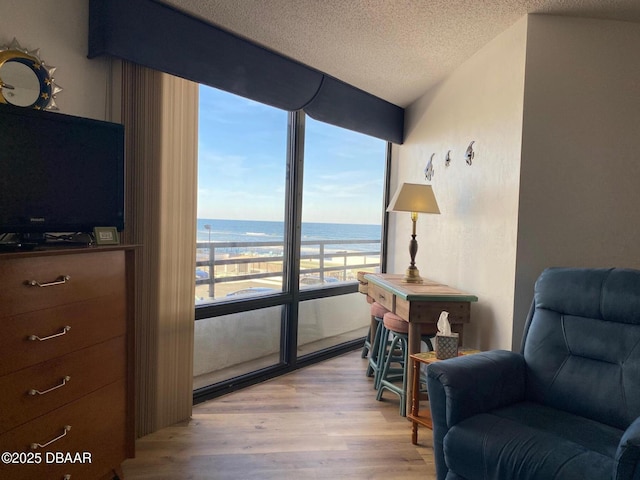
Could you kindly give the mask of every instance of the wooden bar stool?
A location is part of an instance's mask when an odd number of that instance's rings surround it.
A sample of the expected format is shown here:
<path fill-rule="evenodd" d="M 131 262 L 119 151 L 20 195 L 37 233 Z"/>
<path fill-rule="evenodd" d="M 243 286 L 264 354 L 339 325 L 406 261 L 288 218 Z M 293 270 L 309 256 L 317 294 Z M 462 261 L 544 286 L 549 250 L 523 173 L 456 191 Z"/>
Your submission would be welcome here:
<path fill-rule="evenodd" d="M 380 376 L 377 388 L 377 400 L 381 402 L 384 390 L 388 390 L 399 396 L 400 400 L 400 412 L 401 416 L 406 416 L 407 371 L 408 365 L 408 322 L 393 313 L 389 312 L 383 316 L 383 328 L 387 330 L 391 337 L 389 346 L 384 355 L 379 362 L 382 366 L 380 370 Z M 437 327 L 432 324 L 424 324 L 421 329 L 421 338 L 426 344 L 429 351 L 433 350 L 431 338 L 435 336 L 437 332 Z M 391 364 L 398 364 L 400 367 L 393 368 Z M 400 354 L 394 354 L 397 350 Z"/>

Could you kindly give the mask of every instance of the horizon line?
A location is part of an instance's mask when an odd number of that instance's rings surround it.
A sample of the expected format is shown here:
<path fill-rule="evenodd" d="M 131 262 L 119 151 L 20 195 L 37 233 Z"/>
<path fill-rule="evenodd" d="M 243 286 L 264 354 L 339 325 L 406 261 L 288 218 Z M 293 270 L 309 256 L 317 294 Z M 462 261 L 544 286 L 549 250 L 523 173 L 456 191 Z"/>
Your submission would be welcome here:
<path fill-rule="evenodd" d="M 284 223 L 284 220 L 268 220 L 246 219 L 238 219 L 230 218 L 232 219 L 218 218 L 205 218 L 197 217 L 198 221 L 202 220 L 209 221 L 240 221 L 263 222 L 280 223 Z M 362 223 L 340 222 L 328 222 L 306 221 L 302 221 L 301 224 L 322 224 L 345 225 L 358 225 L 381 226 L 383 223 Z"/>

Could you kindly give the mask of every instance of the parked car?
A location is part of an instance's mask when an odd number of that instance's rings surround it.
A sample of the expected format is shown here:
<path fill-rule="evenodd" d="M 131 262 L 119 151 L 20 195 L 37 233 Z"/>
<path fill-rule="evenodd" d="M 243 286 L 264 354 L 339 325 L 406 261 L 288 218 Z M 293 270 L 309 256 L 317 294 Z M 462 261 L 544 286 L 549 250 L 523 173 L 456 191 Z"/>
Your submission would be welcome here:
<path fill-rule="evenodd" d="M 202 280 L 210 278 L 209 277 L 209 273 L 206 271 L 202 269 L 196 268 L 195 273 L 195 279 L 197 280 L 202 279 Z"/>

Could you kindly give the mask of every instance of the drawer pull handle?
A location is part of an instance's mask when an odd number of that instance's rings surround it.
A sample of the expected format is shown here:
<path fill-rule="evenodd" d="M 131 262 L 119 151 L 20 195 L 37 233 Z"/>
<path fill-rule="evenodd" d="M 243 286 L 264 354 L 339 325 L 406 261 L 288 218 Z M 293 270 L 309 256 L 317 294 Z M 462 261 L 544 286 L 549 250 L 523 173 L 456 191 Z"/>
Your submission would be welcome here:
<path fill-rule="evenodd" d="M 35 280 L 29 280 L 25 282 L 28 286 L 41 287 L 41 288 L 46 287 L 64 284 L 71 280 L 69 275 L 61 275 L 53 281 L 49 282 L 41 283 Z"/>
<path fill-rule="evenodd" d="M 66 334 L 72 328 L 69 326 L 64 326 L 61 332 L 45 337 L 40 337 L 36 335 L 31 335 L 27 338 L 31 341 L 43 341 L 62 336 Z"/>
<path fill-rule="evenodd" d="M 31 448 L 32 450 L 36 450 L 39 448 L 44 448 L 48 446 L 66 436 L 69 431 L 71 430 L 71 426 L 70 425 L 66 425 L 62 434 L 43 444 L 37 443 L 33 443 L 31 444 Z"/>
<path fill-rule="evenodd" d="M 68 381 L 70 381 L 71 377 L 69 376 L 65 376 L 59 384 L 53 387 L 43 391 L 41 391 L 34 389 L 29 390 L 28 394 L 32 396 L 39 395 L 43 395 L 62 387 L 65 386 Z"/>
<path fill-rule="evenodd" d="M 379 299 L 384 300 L 385 300 L 385 296 L 381 294 L 377 295 L 379 296 Z"/>

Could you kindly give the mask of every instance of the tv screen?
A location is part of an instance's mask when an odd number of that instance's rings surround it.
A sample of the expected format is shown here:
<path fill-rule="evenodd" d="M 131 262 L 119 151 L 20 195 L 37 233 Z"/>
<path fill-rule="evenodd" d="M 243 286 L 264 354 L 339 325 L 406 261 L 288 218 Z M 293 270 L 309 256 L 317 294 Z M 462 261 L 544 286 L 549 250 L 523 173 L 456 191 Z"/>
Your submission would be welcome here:
<path fill-rule="evenodd" d="M 0 233 L 92 232 L 95 226 L 111 226 L 123 231 L 124 225 L 124 127 L 119 124 L 83 118 L 57 113 L 0 105 Z"/>

